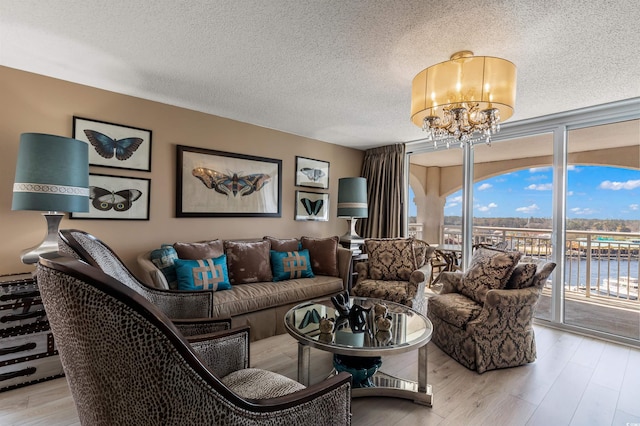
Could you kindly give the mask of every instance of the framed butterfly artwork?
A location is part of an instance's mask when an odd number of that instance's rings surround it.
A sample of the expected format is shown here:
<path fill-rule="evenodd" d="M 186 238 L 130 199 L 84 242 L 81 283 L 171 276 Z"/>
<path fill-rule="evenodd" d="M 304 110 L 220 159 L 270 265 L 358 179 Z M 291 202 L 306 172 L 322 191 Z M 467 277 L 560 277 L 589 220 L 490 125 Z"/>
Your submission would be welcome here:
<path fill-rule="evenodd" d="M 299 156 L 296 156 L 296 165 L 295 186 L 308 187 L 323 189 L 328 189 L 329 185 L 329 169 L 330 163 L 325 161 L 311 159 Z"/>
<path fill-rule="evenodd" d="M 282 161 L 283 160 L 177 145 L 176 217 L 281 217 Z"/>
<path fill-rule="evenodd" d="M 302 221 L 329 221 L 329 194 L 325 193 L 317 193 L 302 191 L 296 191 L 295 220 Z"/>
<path fill-rule="evenodd" d="M 104 219 L 127 220 L 149 220 L 150 192 L 150 179 L 107 175 L 89 173 L 89 212 L 85 213 L 74 212 L 70 213 L 70 219 Z"/>
<path fill-rule="evenodd" d="M 151 146 L 152 132 L 149 130 L 73 116 L 73 138 L 87 142 L 89 146 L 89 164 L 95 166 L 146 171 L 151 171 Z"/>

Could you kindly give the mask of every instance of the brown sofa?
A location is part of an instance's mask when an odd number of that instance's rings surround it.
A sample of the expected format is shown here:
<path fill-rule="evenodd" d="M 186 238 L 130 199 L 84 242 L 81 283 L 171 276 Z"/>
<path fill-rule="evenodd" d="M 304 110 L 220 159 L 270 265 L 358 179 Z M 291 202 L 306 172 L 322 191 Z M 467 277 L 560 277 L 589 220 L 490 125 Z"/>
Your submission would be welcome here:
<path fill-rule="evenodd" d="M 519 263 L 520 253 L 494 251 L 483 248 L 477 250 L 467 272 L 442 272 L 440 281 L 443 286 L 440 294 L 429 298 L 427 315 L 434 327 L 432 342 L 464 366 L 480 373 L 494 369 L 519 366 L 536 360 L 535 334 L 532 325 L 534 312 L 543 286 L 556 265 L 552 262 L 527 260 Z"/>
<path fill-rule="evenodd" d="M 346 289 L 351 266 L 351 252 L 339 246 L 337 237 L 321 238 L 280 239 L 268 237 L 262 239 L 246 240 L 215 240 L 197 243 L 176 243 L 172 245 L 180 257 L 194 259 L 217 256 L 223 253 L 227 256 L 227 266 L 231 284 L 231 289 L 213 291 L 212 318 L 231 317 L 233 327 L 246 325 L 250 325 L 252 341 L 287 332 L 284 326 L 284 314 L 294 306 L 305 301 L 331 296 Z M 263 256 L 265 242 L 271 249 L 281 252 L 288 252 L 306 248 L 310 251 L 311 264 L 314 274 L 314 278 L 298 278 L 273 281 L 269 263 Z M 153 288 L 175 291 L 176 286 L 168 281 L 166 276 L 152 259 L 152 250 L 138 256 L 138 264 L 143 272 L 141 278 L 144 283 Z M 263 254 L 252 255 L 257 250 Z M 263 267 L 255 267 L 259 262 Z"/>

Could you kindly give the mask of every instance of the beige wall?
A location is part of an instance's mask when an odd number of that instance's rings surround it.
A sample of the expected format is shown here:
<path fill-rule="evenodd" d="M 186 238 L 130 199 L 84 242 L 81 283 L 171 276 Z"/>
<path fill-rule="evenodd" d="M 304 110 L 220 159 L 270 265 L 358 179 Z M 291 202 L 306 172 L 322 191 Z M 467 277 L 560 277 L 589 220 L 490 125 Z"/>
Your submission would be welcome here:
<path fill-rule="evenodd" d="M 92 220 L 64 219 L 60 228 L 78 228 L 92 233 L 110 245 L 132 269 L 137 270 L 135 258 L 139 253 L 156 247 L 163 243 L 219 238 L 246 238 L 272 235 L 277 237 L 342 235 L 346 230 L 346 221 L 336 218 L 337 186 L 339 177 L 359 176 L 364 152 L 198 112 L 88 87 L 0 66 L 0 236 L 0 274 L 33 270 L 30 266 L 23 265 L 18 258 L 22 250 L 40 243 L 45 233 L 45 221 L 38 212 L 11 211 L 12 188 L 20 134 L 26 132 L 37 132 L 68 136 L 72 135 L 72 116 L 78 116 L 152 130 L 152 172 L 144 172 L 91 166 L 90 172 L 151 179 L 150 221 Z M 282 159 L 282 218 L 175 218 L 175 190 L 176 148 L 177 144 Z M 330 162 L 330 205 L 329 222 L 307 222 L 294 220 L 295 189 L 294 176 L 296 155 Z"/>

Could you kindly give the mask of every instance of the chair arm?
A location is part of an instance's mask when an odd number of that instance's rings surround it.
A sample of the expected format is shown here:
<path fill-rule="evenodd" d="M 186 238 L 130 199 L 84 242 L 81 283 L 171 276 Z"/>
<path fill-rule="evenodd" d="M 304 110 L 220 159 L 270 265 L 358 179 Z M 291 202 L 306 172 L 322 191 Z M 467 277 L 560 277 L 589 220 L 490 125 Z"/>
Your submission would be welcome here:
<path fill-rule="evenodd" d="M 426 281 L 426 279 L 430 277 L 432 268 L 429 262 L 424 265 L 411 273 L 409 281 L 414 284 L 419 284 Z"/>
<path fill-rule="evenodd" d="M 529 287 L 521 289 L 511 289 L 507 290 L 503 289 L 499 289 L 489 290 L 486 295 L 484 306 L 488 308 L 496 308 L 512 306 L 518 306 L 535 305 L 539 299 L 540 289 L 533 287 Z"/>
<path fill-rule="evenodd" d="M 203 335 L 189 336 L 186 339 L 205 365 L 209 367 L 218 377 L 223 377 L 234 371 L 245 368 L 249 368 L 249 352 L 250 330 L 249 326 L 245 326 Z"/>
<path fill-rule="evenodd" d="M 367 261 L 362 261 L 364 262 L 359 262 L 355 264 L 355 269 L 358 275 L 357 276 L 357 280 L 358 282 L 365 279 L 368 279 L 368 269 L 369 269 L 368 265 L 369 265 Z"/>
<path fill-rule="evenodd" d="M 301 390 L 280 397 L 255 401 L 261 411 L 280 411 L 287 407 L 297 407 L 297 409 L 283 411 L 278 417 L 283 423 L 296 424 L 300 423 L 300 414 L 307 416 L 307 420 L 312 420 L 321 413 L 322 419 L 322 424 L 329 424 L 334 425 L 351 423 L 351 374 L 342 372 L 334 376 Z M 291 416 L 290 421 L 286 421 L 286 416 Z"/>
<path fill-rule="evenodd" d="M 190 336 L 194 336 L 208 334 L 220 331 L 231 329 L 231 319 L 229 318 L 218 319 L 204 318 L 198 318 L 196 319 L 172 319 L 172 322 L 185 337 Z"/>
<path fill-rule="evenodd" d="M 529 287 L 522 289 L 499 289 L 489 290 L 486 295 L 483 308 L 479 316 L 468 324 L 467 329 L 470 330 L 474 329 L 478 332 L 485 334 L 494 333 L 502 333 L 504 329 L 508 327 L 510 329 L 530 326 L 533 316 L 536 304 L 539 299 L 541 291 L 534 287 Z"/>
<path fill-rule="evenodd" d="M 456 293 L 460 293 L 462 282 L 463 272 L 441 272 L 439 276 L 439 282 L 442 283 L 442 288 L 439 294 Z"/>
<path fill-rule="evenodd" d="M 343 289 L 347 291 L 350 276 L 350 272 L 352 257 L 352 252 L 344 247 L 338 247 L 337 253 L 338 261 L 338 265 L 339 275 L 343 280 Z"/>

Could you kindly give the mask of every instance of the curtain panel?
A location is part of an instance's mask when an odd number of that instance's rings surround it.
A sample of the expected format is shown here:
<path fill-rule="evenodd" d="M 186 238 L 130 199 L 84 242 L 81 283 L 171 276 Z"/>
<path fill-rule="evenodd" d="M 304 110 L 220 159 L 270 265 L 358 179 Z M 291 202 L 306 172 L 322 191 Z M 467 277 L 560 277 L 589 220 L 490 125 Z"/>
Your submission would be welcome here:
<path fill-rule="evenodd" d="M 407 191 L 405 179 L 405 144 L 396 144 L 366 150 L 364 158 L 361 176 L 367 178 L 368 218 L 359 220 L 357 233 L 364 238 L 383 238 L 404 237 L 406 219 L 404 213 L 404 207 L 407 196 Z"/>

